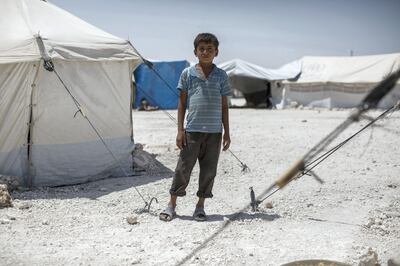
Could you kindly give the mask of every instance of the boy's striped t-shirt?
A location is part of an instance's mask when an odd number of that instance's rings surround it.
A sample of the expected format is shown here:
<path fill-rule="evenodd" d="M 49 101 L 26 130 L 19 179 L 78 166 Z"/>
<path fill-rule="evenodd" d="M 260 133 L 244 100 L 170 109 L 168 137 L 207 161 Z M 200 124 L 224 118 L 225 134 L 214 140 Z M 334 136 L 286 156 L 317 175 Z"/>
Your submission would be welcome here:
<path fill-rule="evenodd" d="M 201 74 L 200 75 L 195 65 L 185 69 L 182 73 L 178 85 L 178 90 L 186 91 L 188 94 L 187 103 L 186 132 L 222 133 L 222 96 L 226 96 L 230 95 L 231 91 L 227 75 L 225 71 L 214 65 L 213 69 L 206 80 Z"/>

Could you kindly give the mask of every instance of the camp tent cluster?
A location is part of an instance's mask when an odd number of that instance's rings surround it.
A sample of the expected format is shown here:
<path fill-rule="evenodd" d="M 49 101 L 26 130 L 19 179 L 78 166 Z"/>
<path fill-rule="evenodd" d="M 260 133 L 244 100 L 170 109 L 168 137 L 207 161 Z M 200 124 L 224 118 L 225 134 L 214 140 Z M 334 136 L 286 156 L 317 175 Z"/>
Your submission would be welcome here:
<path fill-rule="evenodd" d="M 141 61 L 137 53 L 128 41 L 118 38 L 93 26 L 48 2 L 37 0 L 2 0 L 0 12 L 0 30 L 1 34 L 0 55 L 0 174 L 21 177 L 24 185 L 46 185 L 51 186 L 80 183 L 96 179 L 132 172 L 132 156 L 133 144 L 131 111 L 132 91 L 131 87 L 133 71 Z M 65 88 L 54 72 L 47 71 L 42 65 L 44 56 L 51 59 L 57 72 L 71 94 Z M 85 118 L 79 113 L 71 95 L 79 102 L 85 115 L 93 124 L 110 150 L 108 150 Z"/>
<path fill-rule="evenodd" d="M 269 97 L 273 106 L 277 108 L 284 108 L 294 102 L 299 105 L 312 107 L 339 108 L 351 108 L 357 106 L 369 91 L 378 83 L 386 77 L 400 68 L 400 53 L 390 54 L 365 56 L 323 57 L 307 56 L 287 64 L 278 69 L 268 69 L 237 59 L 218 65 L 227 72 L 233 88 L 239 90 L 245 97 L 248 105 L 254 106 L 264 103 Z M 387 108 L 394 105 L 400 98 L 400 83 L 398 82 L 394 89 L 381 101 L 378 107 Z"/>
<path fill-rule="evenodd" d="M 369 91 L 378 83 L 391 74 L 400 69 L 400 54 L 395 54 L 374 55 L 366 56 L 326 57 L 305 56 L 301 60 L 301 73 L 297 79 L 293 80 L 287 80 L 283 82 L 284 91 L 282 104 L 284 105 L 294 101 L 304 106 L 334 108 L 332 107 L 345 108 L 349 108 L 357 106 Z M 394 105 L 400 98 L 400 81 L 391 92 L 380 101 L 378 107 L 383 108 L 388 108 Z"/>
<path fill-rule="evenodd" d="M 38 186 L 43 185 L 52 186 L 81 183 L 86 181 L 132 173 L 132 151 L 134 146 L 131 115 L 133 99 L 132 73 L 142 60 L 130 42 L 116 37 L 93 26 L 48 2 L 39 0 L 2 0 L 0 14 L 0 174 L 21 177 L 24 185 Z M 268 69 L 237 59 L 218 65 L 227 72 L 233 87 L 242 93 L 251 104 L 256 105 L 268 99 L 274 107 L 283 108 L 292 102 L 307 106 L 332 107 L 354 107 L 377 83 L 400 67 L 400 54 L 350 57 L 304 57 L 288 64 L 279 69 Z M 163 109 L 176 108 L 178 94 L 165 88 L 166 84 L 144 66 L 136 74 L 138 81 L 136 105 L 144 98 Z M 187 61 L 173 62 L 156 62 L 155 67 L 175 91 L 181 70 L 188 65 Z M 380 102 L 379 107 L 389 107 L 400 99 L 400 87 L 398 82 L 396 88 Z M 43 65 L 45 59 L 51 60 L 57 73 L 46 70 Z"/>

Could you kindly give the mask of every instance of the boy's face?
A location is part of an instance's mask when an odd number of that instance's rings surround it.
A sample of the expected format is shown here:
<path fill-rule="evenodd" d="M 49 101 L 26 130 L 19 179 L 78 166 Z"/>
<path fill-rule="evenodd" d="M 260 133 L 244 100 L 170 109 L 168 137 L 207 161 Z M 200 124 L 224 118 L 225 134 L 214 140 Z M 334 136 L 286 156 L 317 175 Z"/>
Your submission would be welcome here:
<path fill-rule="evenodd" d="M 200 63 L 212 63 L 214 58 L 218 55 L 218 49 L 210 42 L 211 43 L 205 42 L 200 42 L 196 49 L 195 48 L 194 52 Z"/>

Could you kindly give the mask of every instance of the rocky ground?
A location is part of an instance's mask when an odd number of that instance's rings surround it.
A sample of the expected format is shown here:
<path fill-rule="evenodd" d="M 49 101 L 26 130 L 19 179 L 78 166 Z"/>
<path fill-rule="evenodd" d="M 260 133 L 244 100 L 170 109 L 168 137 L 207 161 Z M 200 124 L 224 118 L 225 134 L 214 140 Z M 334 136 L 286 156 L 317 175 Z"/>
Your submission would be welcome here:
<path fill-rule="evenodd" d="M 314 145 L 348 116 L 350 110 L 299 110 L 231 109 L 231 149 L 252 171 L 242 174 L 240 164 L 229 152 L 222 152 L 214 191 L 214 198 L 205 203 L 209 221 L 201 223 L 193 221 L 191 216 L 195 206 L 198 166 L 194 169 L 187 196 L 179 201 L 177 209 L 178 217 L 169 223 L 158 221 L 158 212 L 164 208 L 168 199 L 168 191 L 178 155 L 175 145 L 175 125 L 162 111 L 148 112 L 134 112 L 134 133 L 136 143 L 140 143 L 136 152 L 136 164 L 143 167 L 138 176 L 108 179 L 80 185 L 54 188 L 36 188 L 32 190 L 16 190 L 12 191 L 13 207 L 0 209 L 0 265 L 174 265 L 183 261 L 188 265 L 280 265 L 298 260 L 315 259 L 332 260 L 353 265 L 386 265 L 389 258 L 399 258 L 400 252 L 400 112 L 395 113 L 372 128 L 368 129 L 348 143 L 313 170 L 325 183 L 319 184 L 312 176 L 304 176 L 278 191 L 261 204 L 258 213 L 248 210 L 237 213 L 250 202 L 249 187 L 253 186 L 257 196 L 271 184 Z M 341 142 L 367 123 L 363 121 L 348 128 L 331 146 Z M 157 197 L 159 203 L 153 202 L 149 213 L 141 213 L 144 204 L 136 189 L 147 199 Z M 211 238 L 227 221 L 232 221 L 223 231 Z M 375 111 L 370 116 L 376 116 L 381 112 Z"/>

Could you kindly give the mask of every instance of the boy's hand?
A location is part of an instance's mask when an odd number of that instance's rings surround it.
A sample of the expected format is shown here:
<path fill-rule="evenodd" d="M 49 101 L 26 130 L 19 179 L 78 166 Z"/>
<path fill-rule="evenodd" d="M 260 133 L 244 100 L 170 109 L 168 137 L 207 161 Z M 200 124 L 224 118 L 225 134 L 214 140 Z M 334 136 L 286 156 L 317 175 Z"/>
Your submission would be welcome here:
<path fill-rule="evenodd" d="M 186 142 L 185 133 L 182 129 L 182 131 L 178 131 L 176 139 L 176 143 L 177 147 L 181 150 L 184 150 L 182 149 L 186 146 Z"/>
<path fill-rule="evenodd" d="M 226 133 L 224 133 L 223 138 L 223 151 L 226 151 L 229 147 L 231 142 L 230 135 Z"/>

